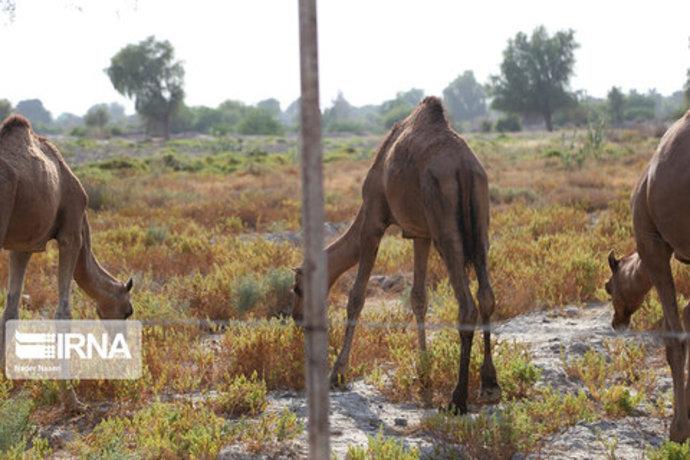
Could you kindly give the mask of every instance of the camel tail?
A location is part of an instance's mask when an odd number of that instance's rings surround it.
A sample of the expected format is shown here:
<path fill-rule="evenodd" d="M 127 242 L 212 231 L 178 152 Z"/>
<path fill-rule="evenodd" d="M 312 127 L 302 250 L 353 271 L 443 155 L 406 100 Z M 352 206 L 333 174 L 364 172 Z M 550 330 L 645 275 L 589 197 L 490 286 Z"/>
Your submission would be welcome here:
<path fill-rule="evenodd" d="M 466 266 L 479 264 L 484 256 L 482 251 L 485 251 L 486 233 L 488 225 L 488 203 L 482 199 L 483 190 L 474 174 L 468 179 L 466 176 L 463 181 L 463 173 L 458 170 L 458 184 L 460 188 L 460 208 L 458 214 L 458 225 L 460 229 L 460 237 L 462 241 L 462 248 Z"/>

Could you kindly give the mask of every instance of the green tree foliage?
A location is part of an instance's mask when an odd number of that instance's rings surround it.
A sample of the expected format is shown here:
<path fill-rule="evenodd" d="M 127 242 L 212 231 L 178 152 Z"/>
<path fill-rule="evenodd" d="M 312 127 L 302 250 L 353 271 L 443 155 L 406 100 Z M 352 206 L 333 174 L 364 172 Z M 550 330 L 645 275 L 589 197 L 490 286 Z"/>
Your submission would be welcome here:
<path fill-rule="evenodd" d="M 550 37 L 545 28 L 541 26 L 533 31 L 531 38 L 521 32 L 508 42 L 508 47 L 504 50 L 500 76 L 491 76 L 492 107 L 499 110 L 523 113 L 538 113 L 542 115 L 549 131 L 553 129 L 552 117 L 555 110 L 566 105 L 572 101 L 568 86 L 575 62 L 574 50 L 579 46 L 575 40 L 573 30 L 560 31 Z"/>
<path fill-rule="evenodd" d="M 269 98 L 258 102 L 256 106 L 261 109 L 265 110 L 269 113 L 276 118 L 280 118 L 281 110 L 280 103 L 277 99 L 273 98 Z"/>
<path fill-rule="evenodd" d="M 15 110 L 30 120 L 32 124 L 38 127 L 46 127 L 50 125 L 52 121 L 51 113 L 45 109 L 41 100 L 39 99 L 32 99 L 28 100 L 23 100 L 18 103 Z"/>
<path fill-rule="evenodd" d="M 264 109 L 253 107 L 248 109 L 246 114 L 238 124 L 237 129 L 240 134 L 261 134 L 265 135 L 278 134 L 283 134 L 283 127 L 280 123 L 271 113 Z"/>
<path fill-rule="evenodd" d="M 414 88 L 404 92 L 397 93 L 396 98 L 385 102 L 381 106 L 380 111 L 384 126 L 387 129 L 391 128 L 394 124 L 408 116 L 417 104 L 421 101 L 424 96 L 423 90 Z"/>
<path fill-rule="evenodd" d="M 655 118 L 657 101 L 656 101 L 658 93 L 652 90 L 651 90 L 646 94 L 641 93 L 633 89 L 628 94 L 625 98 L 624 109 L 624 118 L 631 121 L 638 120 L 650 120 Z"/>
<path fill-rule="evenodd" d="M 497 120 L 495 127 L 497 131 L 502 133 L 509 132 L 517 132 L 522 130 L 522 126 L 520 118 L 517 114 L 510 113 L 503 116 Z"/>
<path fill-rule="evenodd" d="M 5 99 L 0 99 L 0 122 L 6 118 L 8 116 L 9 116 L 12 111 L 12 106 L 9 100 Z"/>
<path fill-rule="evenodd" d="M 91 107 L 87 112 L 84 117 L 84 121 L 86 125 L 90 127 L 103 129 L 108 123 L 110 118 L 110 116 L 107 104 L 98 104 Z"/>
<path fill-rule="evenodd" d="M 625 97 L 621 90 L 614 85 L 608 93 L 607 98 L 607 102 L 609 115 L 614 125 L 619 125 L 623 122 L 624 116 L 624 111 Z"/>
<path fill-rule="evenodd" d="M 455 122 L 461 122 L 470 120 L 487 114 L 485 89 L 476 81 L 473 71 L 467 70 L 450 83 L 443 91 L 443 96 L 444 102 L 450 114 Z"/>
<path fill-rule="evenodd" d="M 351 105 L 345 98 L 340 91 L 337 97 L 332 101 L 332 105 L 325 110 L 323 117 L 323 124 L 326 131 L 333 132 L 358 132 L 363 128 L 357 108 Z"/>
<path fill-rule="evenodd" d="M 165 138 L 169 137 L 171 124 L 174 116 L 183 102 L 184 96 L 184 69 L 181 62 L 175 60 L 174 49 L 169 41 L 158 41 L 152 36 L 139 43 L 128 45 L 112 57 L 110 66 L 105 70 L 109 77 L 115 89 L 120 93 L 135 100 L 135 107 L 138 114 L 146 120 L 149 133 L 160 128 Z"/>

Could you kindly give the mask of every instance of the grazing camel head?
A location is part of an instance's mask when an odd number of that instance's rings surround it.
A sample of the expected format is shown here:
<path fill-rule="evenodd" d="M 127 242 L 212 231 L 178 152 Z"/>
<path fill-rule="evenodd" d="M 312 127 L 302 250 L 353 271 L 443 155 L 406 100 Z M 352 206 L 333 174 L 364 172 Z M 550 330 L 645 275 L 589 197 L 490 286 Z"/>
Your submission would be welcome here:
<path fill-rule="evenodd" d="M 100 319 L 111 320 L 128 319 L 133 313 L 133 308 L 131 302 L 130 293 L 133 286 L 133 280 L 130 278 L 128 282 L 125 284 L 120 283 L 120 285 L 116 287 L 115 292 L 110 295 L 106 298 L 100 298 L 97 303 L 97 313 Z"/>
<path fill-rule="evenodd" d="M 294 295 L 293 298 L 292 317 L 295 322 L 301 322 L 303 318 L 303 272 L 302 268 L 294 268 L 295 275 L 295 279 L 293 287 L 293 291 Z"/>
<path fill-rule="evenodd" d="M 637 252 L 617 260 L 612 250 L 609 254 L 608 261 L 613 276 L 605 284 L 606 292 L 611 296 L 614 312 L 612 327 L 617 330 L 625 329 L 629 326 L 632 316 L 639 308 L 646 294 L 649 290 L 649 280 L 641 265 Z"/>

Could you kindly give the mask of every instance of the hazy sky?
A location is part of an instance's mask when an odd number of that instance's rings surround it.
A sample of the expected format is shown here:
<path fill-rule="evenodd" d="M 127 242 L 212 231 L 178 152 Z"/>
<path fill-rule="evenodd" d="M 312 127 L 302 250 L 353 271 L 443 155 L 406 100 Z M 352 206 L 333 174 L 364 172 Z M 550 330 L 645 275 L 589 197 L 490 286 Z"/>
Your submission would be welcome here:
<path fill-rule="evenodd" d="M 611 0 L 544 0 L 413 1 L 397 0 L 324 0 L 318 2 L 322 106 L 328 105 L 340 89 L 352 104 L 378 103 L 412 87 L 420 87 L 428 94 L 440 94 L 443 88 L 462 71 L 472 69 L 481 83 L 497 71 L 507 39 L 519 31 L 530 31 L 541 23 L 551 31 L 572 27 L 580 44 L 572 89 L 585 89 L 593 96 L 603 96 L 612 85 L 645 90 L 653 87 L 665 95 L 681 88 L 690 62 L 690 0 L 639 2 Z M 129 112 L 134 106 L 116 93 L 103 71 L 113 54 L 125 45 L 151 35 L 170 40 L 185 64 L 187 103 L 214 106 L 226 99 L 238 99 L 251 104 L 268 97 L 278 97 L 283 108 L 298 96 L 299 89 L 297 0 L 17 0 L 15 21 L 0 16 L 0 95 L 14 102 L 38 96 L 55 116 L 64 111 L 82 114 L 95 102 L 125 101 Z"/>

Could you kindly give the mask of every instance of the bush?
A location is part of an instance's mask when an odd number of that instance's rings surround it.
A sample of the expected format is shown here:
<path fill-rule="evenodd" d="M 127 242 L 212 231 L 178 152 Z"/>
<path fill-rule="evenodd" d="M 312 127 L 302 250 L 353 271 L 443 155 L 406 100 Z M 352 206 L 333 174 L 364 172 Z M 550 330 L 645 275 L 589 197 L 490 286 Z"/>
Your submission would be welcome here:
<path fill-rule="evenodd" d="M 510 132 L 518 132 L 522 130 L 522 125 L 519 116 L 516 114 L 510 113 L 512 114 L 507 114 L 499 119 L 496 123 L 495 127 L 497 131 L 501 133 Z"/>
<path fill-rule="evenodd" d="M 347 460 L 416 460 L 420 458 L 420 454 L 418 449 L 405 447 L 404 443 L 391 438 L 386 438 L 381 429 L 375 437 L 371 436 L 368 437 L 368 444 L 367 448 L 356 446 L 349 447 L 346 456 Z"/>
<path fill-rule="evenodd" d="M 19 441 L 21 440 L 29 427 L 29 417 L 33 409 L 33 402 L 23 393 L 2 402 L 0 406 L 0 452 L 3 452 L 15 445 Z"/>
<path fill-rule="evenodd" d="M 486 133 L 491 132 L 493 128 L 493 124 L 491 120 L 487 119 L 483 119 L 480 123 L 480 131 Z"/>
<path fill-rule="evenodd" d="M 259 301 L 263 296 L 263 290 L 261 285 L 255 277 L 251 275 L 247 275 L 240 278 L 235 281 L 232 288 L 232 297 L 235 308 L 241 312 L 246 312 L 252 309 Z"/>
<path fill-rule="evenodd" d="M 270 270 L 265 278 L 265 303 L 267 310 L 269 316 L 281 316 L 286 315 L 290 312 L 293 296 L 292 289 L 294 281 L 294 275 L 291 269 L 285 268 L 279 268 Z"/>
<path fill-rule="evenodd" d="M 250 379 L 243 375 L 239 375 L 234 378 L 230 377 L 230 381 L 221 386 L 219 390 L 219 396 L 214 402 L 214 408 L 218 414 L 233 416 L 246 415 L 255 416 L 264 411 L 267 405 L 267 401 L 266 396 L 267 392 L 266 383 L 258 378 L 255 370 Z"/>

